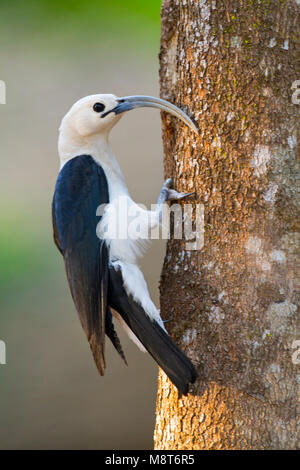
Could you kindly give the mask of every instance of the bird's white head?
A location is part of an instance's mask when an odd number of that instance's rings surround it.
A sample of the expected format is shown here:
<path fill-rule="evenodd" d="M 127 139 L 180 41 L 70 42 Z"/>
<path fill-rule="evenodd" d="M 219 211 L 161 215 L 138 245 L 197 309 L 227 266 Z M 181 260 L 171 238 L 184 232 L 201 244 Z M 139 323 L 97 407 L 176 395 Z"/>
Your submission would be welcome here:
<path fill-rule="evenodd" d="M 169 113 L 179 118 L 198 134 L 198 129 L 190 118 L 184 112 L 174 105 L 162 99 L 141 95 L 129 96 L 120 98 L 112 94 L 95 94 L 83 98 L 76 102 L 70 109 L 61 122 L 59 140 L 59 150 L 60 158 L 64 160 L 86 152 L 96 153 L 99 148 L 107 143 L 109 132 L 119 120 L 124 112 L 140 107 L 152 107 L 160 109 Z"/>

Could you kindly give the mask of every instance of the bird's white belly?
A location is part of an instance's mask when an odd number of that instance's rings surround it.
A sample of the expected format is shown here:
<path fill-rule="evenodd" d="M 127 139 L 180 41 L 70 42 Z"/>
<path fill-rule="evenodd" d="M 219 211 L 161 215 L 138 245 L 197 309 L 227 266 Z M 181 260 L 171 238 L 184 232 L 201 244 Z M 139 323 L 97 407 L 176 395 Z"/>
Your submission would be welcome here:
<path fill-rule="evenodd" d="M 149 215 L 148 212 L 142 209 L 136 204 L 135 204 L 129 196 L 123 194 L 113 199 L 105 208 L 102 218 L 97 227 L 97 233 L 100 239 L 105 239 L 109 248 L 110 256 L 110 260 L 120 260 L 132 263 L 136 263 L 138 258 L 142 255 L 149 244 L 148 231 L 149 224 L 148 219 Z"/>
<path fill-rule="evenodd" d="M 143 275 L 137 264 L 137 259 L 140 258 L 150 242 L 148 235 L 148 230 L 151 225 L 153 213 L 142 208 L 132 200 L 122 176 L 102 163 L 108 181 L 110 202 L 106 205 L 101 219 L 97 227 L 97 234 L 100 239 L 105 240 L 109 249 L 109 254 L 110 264 L 117 270 L 121 269 L 125 289 L 143 308 L 146 314 L 152 319 L 157 321 L 164 330 L 164 326 L 159 311 L 151 300 L 147 285 Z"/>
<path fill-rule="evenodd" d="M 111 260 L 116 259 L 135 263 L 138 257 L 142 255 L 143 251 L 143 246 L 148 243 L 143 241 L 140 237 L 136 237 L 132 236 L 132 215 L 135 215 L 136 211 L 139 207 L 130 197 L 128 190 L 121 171 L 116 161 L 111 159 L 111 164 L 109 165 L 102 161 L 99 162 L 104 170 L 108 183 L 109 197 L 109 201 L 104 210 L 102 218 L 97 227 L 97 234 L 101 239 L 105 239 L 109 249 Z"/>

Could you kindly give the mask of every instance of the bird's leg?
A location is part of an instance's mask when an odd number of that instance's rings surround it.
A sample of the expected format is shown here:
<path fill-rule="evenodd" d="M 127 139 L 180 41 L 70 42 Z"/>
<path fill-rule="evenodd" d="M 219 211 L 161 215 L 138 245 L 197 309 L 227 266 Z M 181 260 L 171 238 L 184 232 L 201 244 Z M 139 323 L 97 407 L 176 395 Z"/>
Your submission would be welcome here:
<path fill-rule="evenodd" d="M 168 178 L 164 183 L 158 198 L 157 207 L 156 211 L 157 211 L 159 219 L 159 223 L 161 222 L 162 216 L 163 206 L 166 201 L 176 200 L 180 200 L 186 197 L 190 196 L 194 194 L 194 192 L 188 193 L 179 192 L 171 188 L 173 183 L 172 178 Z"/>
<path fill-rule="evenodd" d="M 162 221 L 163 212 L 163 208 L 166 201 L 176 200 L 180 200 L 186 197 L 193 195 L 195 193 L 184 193 L 171 189 L 172 185 L 172 179 L 168 178 L 164 183 L 159 195 L 155 211 L 149 211 L 138 208 L 139 217 L 139 221 L 140 233 L 144 234 L 148 233 L 148 229 L 153 229 L 160 225 Z"/>
<path fill-rule="evenodd" d="M 168 178 L 164 183 L 159 196 L 158 200 L 157 205 L 160 206 L 169 200 L 179 200 L 192 195 L 194 194 L 194 192 L 188 193 L 179 192 L 171 188 L 173 183 L 172 178 Z"/>

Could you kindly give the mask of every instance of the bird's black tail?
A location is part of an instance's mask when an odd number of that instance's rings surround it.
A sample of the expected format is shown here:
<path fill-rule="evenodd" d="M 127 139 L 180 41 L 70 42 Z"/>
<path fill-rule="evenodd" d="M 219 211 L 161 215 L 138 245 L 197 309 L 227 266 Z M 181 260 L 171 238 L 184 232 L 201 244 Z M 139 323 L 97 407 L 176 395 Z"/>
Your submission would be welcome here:
<path fill-rule="evenodd" d="M 182 394 L 187 394 L 189 389 L 189 384 L 194 383 L 197 377 L 197 373 L 193 364 L 171 339 L 156 321 L 151 320 L 140 305 L 134 300 L 132 296 L 127 294 L 123 286 L 123 280 L 121 272 L 111 267 L 109 275 L 110 277 L 109 281 L 108 300 L 109 305 L 121 315 L 123 319 L 146 349 Z"/>

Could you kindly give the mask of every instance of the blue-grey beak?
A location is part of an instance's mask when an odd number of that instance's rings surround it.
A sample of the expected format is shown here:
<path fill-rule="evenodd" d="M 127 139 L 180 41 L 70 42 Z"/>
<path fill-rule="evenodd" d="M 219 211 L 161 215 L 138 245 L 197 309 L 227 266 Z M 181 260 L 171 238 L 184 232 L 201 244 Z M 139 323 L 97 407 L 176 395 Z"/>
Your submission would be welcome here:
<path fill-rule="evenodd" d="M 101 118 L 103 118 L 113 111 L 116 115 L 140 107 L 148 107 L 157 108 L 169 113 L 180 119 L 194 131 L 198 134 L 198 129 L 194 123 L 185 112 L 184 112 L 176 106 L 165 100 L 158 98 L 149 96 L 139 95 L 133 96 L 128 96 L 117 99 L 118 105 L 113 109 L 102 114 Z"/>

